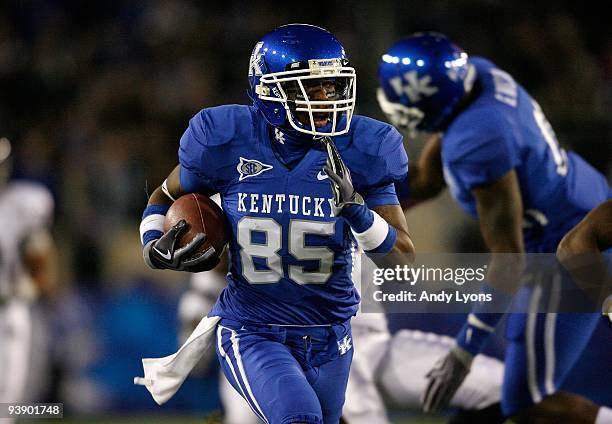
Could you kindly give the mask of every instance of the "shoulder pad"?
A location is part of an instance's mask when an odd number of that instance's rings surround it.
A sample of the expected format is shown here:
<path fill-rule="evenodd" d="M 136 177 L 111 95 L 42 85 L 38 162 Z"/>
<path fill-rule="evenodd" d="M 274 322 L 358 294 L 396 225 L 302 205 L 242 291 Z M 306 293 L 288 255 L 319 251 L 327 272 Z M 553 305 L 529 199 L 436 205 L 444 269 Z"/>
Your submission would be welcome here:
<path fill-rule="evenodd" d="M 203 144 L 209 146 L 219 146 L 227 143 L 236 138 L 244 138 L 249 139 L 253 132 L 253 115 L 255 112 L 252 107 L 244 105 L 224 105 L 220 106 L 203 109 L 190 120 L 190 127 Z"/>
<path fill-rule="evenodd" d="M 397 144 L 401 144 L 403 139 L 400 133 L 391 125 L 369 117 L 359 115 L 355 115 L 351 123 L 351 129 L 350 134 L 352 147 L 363 153 L 371 155 L 378 155 L 395 150 Z"/>
<path fill-rule="evenodd" d="M 357 190 L 367 190 L 367 187 L 389 184 L 403 178 L 407 172 L 408 160 L 403 144 L 403 137 L 393 126 L 374 119 L 355 115 L 347 142 L 340 141 L 339 146 L 340 152 L 351 172 Z"/>

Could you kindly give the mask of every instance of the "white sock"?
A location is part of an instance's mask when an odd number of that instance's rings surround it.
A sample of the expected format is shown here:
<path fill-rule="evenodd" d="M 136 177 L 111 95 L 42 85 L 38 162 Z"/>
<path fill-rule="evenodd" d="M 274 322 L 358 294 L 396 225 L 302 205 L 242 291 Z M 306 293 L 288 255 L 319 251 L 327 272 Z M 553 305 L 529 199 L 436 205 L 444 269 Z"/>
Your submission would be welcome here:
<path fill-rule="evenodd" d="M 604 406 L 600 406 L 598 413 L 595 420 L 595 424 L 612 424 L 612 409 Z"/>

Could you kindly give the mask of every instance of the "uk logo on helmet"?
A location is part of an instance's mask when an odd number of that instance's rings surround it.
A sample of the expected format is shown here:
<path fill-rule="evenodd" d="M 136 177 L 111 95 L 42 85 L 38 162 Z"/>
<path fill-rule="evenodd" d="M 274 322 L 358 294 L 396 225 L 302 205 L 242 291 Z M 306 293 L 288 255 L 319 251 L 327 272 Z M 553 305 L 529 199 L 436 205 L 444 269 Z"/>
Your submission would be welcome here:
<path fill-rule="evenodd" d="M 420 79 L 416 71 L 409 71 L 404 74 L 404 78 L 408 85 L 402 85 L 402 77 L 396 77 L 390 80 L 389 82 L 398 96 L 403 93 L 407 95 L 412 103 L 419 102 L 423 96 L 429 97 L 437 92 L 438 88 L 430 85 L 432 78 L 428 75 L 424 75 Z"/>
<path fill-rule="evenodd" d="M 240 175 L 239 178 L 239 182 L 247 178 L 256 176 L 260 174 L 273 168 L 272 166 L 263 163 L 257 160 L 247 159 L 240 157 L 240 161 L 237 166 L 237 170 Z"/>
<path fill-rule="evenodd" d="M 263 68 L 262 57 L 264 53 L 261 50 L 264 43 L 259 41 L 255 46 L 251 55 L 249 66 L 249 70 L 248 75 L 251 76 L 255 75 L 256 76 L 261 76 L 263 73 Z"/>

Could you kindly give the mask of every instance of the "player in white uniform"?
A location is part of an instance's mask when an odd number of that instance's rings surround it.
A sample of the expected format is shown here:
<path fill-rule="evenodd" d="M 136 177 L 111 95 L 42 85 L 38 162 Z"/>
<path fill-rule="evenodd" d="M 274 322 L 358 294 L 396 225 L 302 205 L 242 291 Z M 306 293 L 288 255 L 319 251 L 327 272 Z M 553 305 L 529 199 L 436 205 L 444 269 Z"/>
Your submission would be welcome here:
<path fill-rule="evenodd" d="M 33 401 L 40 376 L 38 372 L 40 361 L 36 359 L 38 354 L 44 354 L 40 349 L 34 348 L 40 339 L 34 336 L 35 324 L 32 313 L 32 306 L 38 297 L 50 297 L 56 288 L 57 272 L 56 251 L 49 231 L 54 205 L 53 199 L 48 190 L 37 184 L 25 182 L 7 182 L 10 171 L 10 157 L 11 145 L 7 138 L 0 138 L 0 220 L 3 224 L 0 234 L 0 403 Z"/>
<path fill-rule="evenodd" d="M 386 407 L 391 406 L 402 409 L 420 409 L 420 399 L 427 383 L 426 374 L 440 357 L 444 356 L 453 346 L 453 338 L 434 333 L 408 329 L 403 329 L 392 335 L 387 328 L 386 318 L 383 314 L 365 313 L 353 318 L 353 336 L 355 351 L 350 373 L 343 416 L 349 424 L 370 423 L 384 424 L 389 422 Z M 473 411 L 485 409 L 499 402 L 503 371 L 503 363 L 497 359 L 479 354 L 474 361 L 472 372 L 453 399 L 451 406 L 459 409 Z"/>

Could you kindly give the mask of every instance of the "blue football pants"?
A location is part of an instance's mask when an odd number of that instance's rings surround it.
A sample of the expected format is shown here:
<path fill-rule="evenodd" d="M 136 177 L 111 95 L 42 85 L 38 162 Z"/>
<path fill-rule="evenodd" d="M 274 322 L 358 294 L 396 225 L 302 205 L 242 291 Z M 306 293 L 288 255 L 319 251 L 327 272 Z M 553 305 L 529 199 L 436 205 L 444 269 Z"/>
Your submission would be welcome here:
<path fill-rule="evenodd" d="M 318 424 L 336 424 L 340 420 L 353 351 L 349 322 L 328 327 L 290 327 L 247 324 L 222 318 L 217 329 L 217 355 L 226 378 L 247 402 L 253 411 L 264 423 L 277 424 L 287 424 L 296 422 Z"/>

